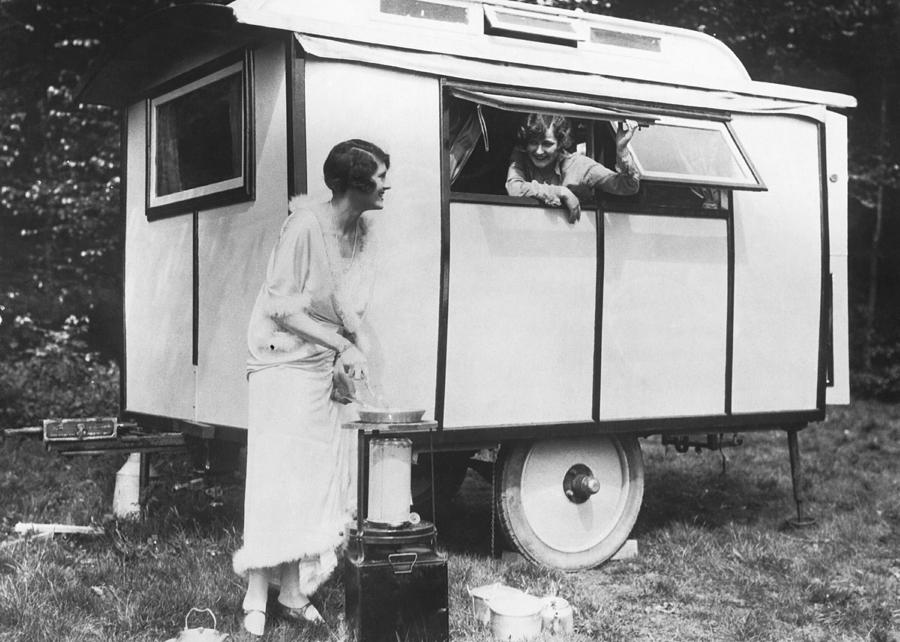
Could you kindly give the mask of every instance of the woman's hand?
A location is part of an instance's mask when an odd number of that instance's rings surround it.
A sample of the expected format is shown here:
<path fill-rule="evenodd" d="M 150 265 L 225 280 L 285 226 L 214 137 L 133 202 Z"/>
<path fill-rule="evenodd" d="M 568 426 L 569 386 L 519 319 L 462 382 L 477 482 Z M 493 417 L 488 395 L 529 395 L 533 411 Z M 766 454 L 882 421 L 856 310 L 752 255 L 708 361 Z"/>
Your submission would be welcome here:
<path fill-rule="evenodd" d="M 338 358 L 338 363 L 346 374 L 353 379 L 362 379 L 368 376 L 368 364 L 366 356 L 363 353 L 356 345 L 352 344 L 341 353 Z"/>
<path fill-rule="evenodd" d="M 616 145 L 617 153 L 620 153 L 626 149 L 627 145 L 633 137 L 635 132 L 639 128 L 639 124 L 636 121 L 628 120 L 618 122 L 618 127 L 616 133 Z"/>
<path fill-rule="evenodd" d="M 561 187 L 559 196 L 562 203 L 568 211 L 568 223 L 574 223 L 580 219 L 581 213 L 580 202 L 577 196 L 567 187 Z"/>

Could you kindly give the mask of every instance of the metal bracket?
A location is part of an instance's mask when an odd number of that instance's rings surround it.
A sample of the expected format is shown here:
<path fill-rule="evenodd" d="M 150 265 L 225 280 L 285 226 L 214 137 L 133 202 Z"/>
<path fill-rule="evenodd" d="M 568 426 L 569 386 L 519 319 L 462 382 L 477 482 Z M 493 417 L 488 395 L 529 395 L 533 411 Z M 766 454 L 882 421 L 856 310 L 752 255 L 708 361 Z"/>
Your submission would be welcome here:
<path fill-rule="evenodd" d="M 737 433 L 733 433 L 728 437 L 723 433 L 711 433 L 706 435 L 706 440 L 693 440 L 691 435 L 662 435 L 662 444 L 666 446 L 670 445 L 674 446 L 675 450 L 680 453 L 686 453 L 692 448 L 699 454 L 704 448 L 713 451 L 720 450 L 731 447 L 737 447 L 743 445 L 743 438 L 741 434 Z"/>

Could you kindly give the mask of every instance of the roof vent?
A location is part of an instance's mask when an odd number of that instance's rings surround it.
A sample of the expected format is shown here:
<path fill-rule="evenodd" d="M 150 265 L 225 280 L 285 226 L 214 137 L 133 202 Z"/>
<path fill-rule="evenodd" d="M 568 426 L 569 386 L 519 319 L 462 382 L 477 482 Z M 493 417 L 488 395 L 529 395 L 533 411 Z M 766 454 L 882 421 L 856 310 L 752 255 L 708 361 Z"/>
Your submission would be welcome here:
<path fill-rule="evenodd" d="M 655 52 L 661 52 L 661 39 L 657 37 L 593 27 L 590 30 L 590 43 L 613 46 Z"/>
<path fill-rule="evenodd" d="M 484 6 L 485 22 L 485 32 L 497 35 L 576 46 L 579 41 L 587 40 L 580 23 L 567 18 L 551 15 L 539 14 L 521 10 L 488 6 Z"/>
<path fill-rule="evenodd" d="M 465 7 L 422 0 L 380 0 L 380 9 L 382 13 L 406 17 L 418 18 L 445 22 L 467 24 L 468 20 L 467 10 Z"/>

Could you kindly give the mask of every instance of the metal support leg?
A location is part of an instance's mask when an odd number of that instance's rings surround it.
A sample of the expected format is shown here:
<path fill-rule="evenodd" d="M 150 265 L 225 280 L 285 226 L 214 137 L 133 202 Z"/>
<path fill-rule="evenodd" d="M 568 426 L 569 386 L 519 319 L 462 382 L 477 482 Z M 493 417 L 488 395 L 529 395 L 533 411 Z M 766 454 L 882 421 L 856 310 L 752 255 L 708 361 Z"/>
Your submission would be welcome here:
<path fill-rule="evenodd" d="M 145 507 L 149 487 L 150 473 L 150 453 L 146 452 L 140 454 L 139 480 L 138 495 L 142 511 Z"/>
<path fill-rule="evenodd" d="M 793 494 L 797 510 L 797 516 L 787 520 L 787 524 L 794 528 L 803 528 L 812 526 L 816 524 L 816 519 L 805 514 L 804 507 L 805 498 L 803 491 L 803 478 L 798 441 L 798 429 L 789 429 L 787 432 L 791 471 Z"/>
<path fill-rule="evenodd" d="M 357 456 L 357 537 L 361 537 L 363 532 L 363 528 L 367 503 L 367 495 L 368 459 L 369 441 L 364 430 L 358 430 L 357 437 L 358 441 Z"/>

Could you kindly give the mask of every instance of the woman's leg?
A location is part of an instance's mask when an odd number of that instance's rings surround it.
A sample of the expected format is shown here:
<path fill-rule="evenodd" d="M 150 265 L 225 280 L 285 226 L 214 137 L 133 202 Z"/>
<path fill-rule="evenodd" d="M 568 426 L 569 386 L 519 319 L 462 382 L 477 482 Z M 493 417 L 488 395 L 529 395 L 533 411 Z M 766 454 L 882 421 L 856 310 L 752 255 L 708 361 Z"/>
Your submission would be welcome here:
<path fill-rule="evenodd" d="M 265 628 L 265 616 L 268 593 L 269 575 L 268 569 L 249 569 L 248 574 L 248 584 L 242 607 L 245 613 L 244 628 L 253 635 L 262 636 Z"/>
<path fill-rule="evenodd" d="M 315 623 L 320 623 L 324 621 L 320 613 L 310 601 L 308 596 L 301 587 L 301 580 L 300 576 L 302 563 L 293 562 L 280 564 L 281 577 L 281 587 L 278 602 L 285 607 L 284 614 L 290 619 Z"/>
<path fill-rule="evenodd" d="M 281 587 L 278 601 L 283 605 L 290 608 L 300 608 L 309 603 L 309 599 L 307 595 L 302 592 L 300 587 L 299 568 L 298 562 L 293 562 L 283 563 L 279 566 Z"/>
<path fill-rule="evenodd" d="M 268 594 L 269 576 L 268 569 L 250 569 L 248 572 L 248 584 L 246 593 L 243 602 L 243 610 L 248 611 L 255 610 L 265 612 Z"/>

